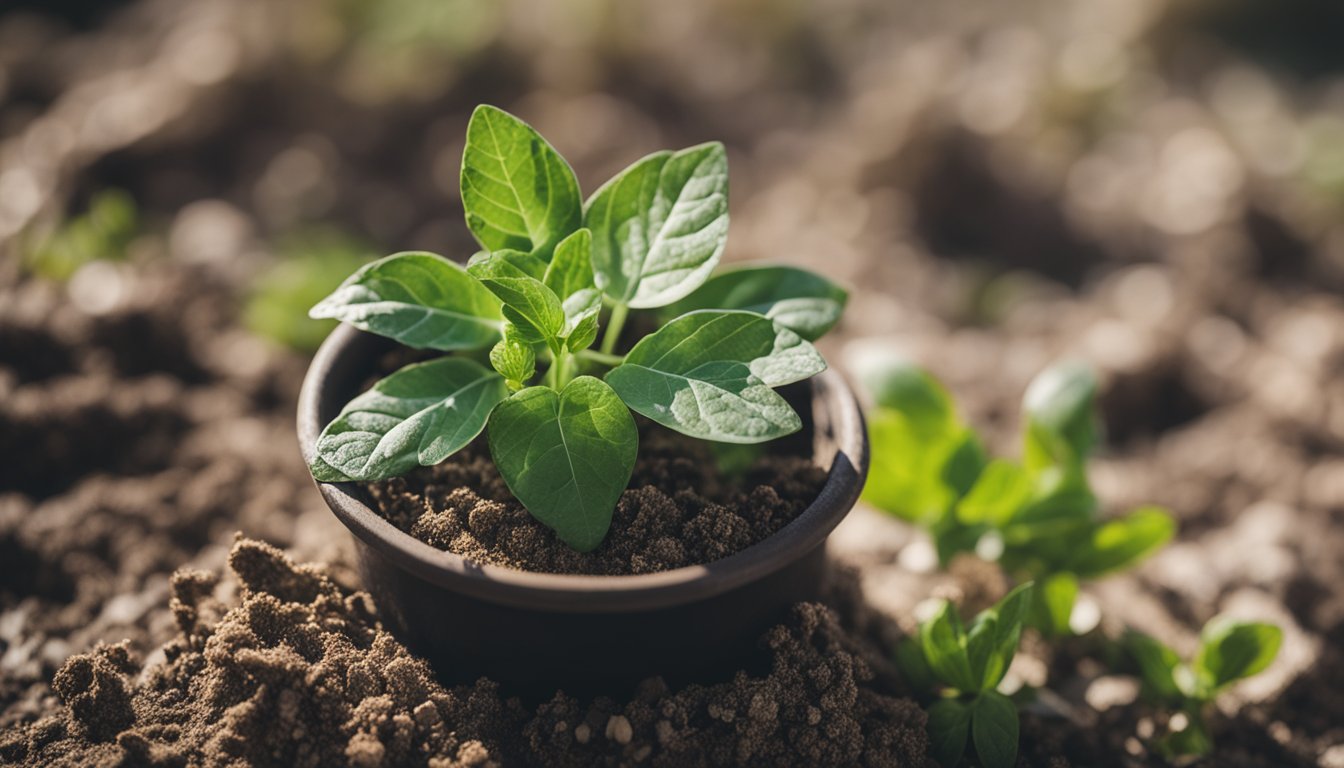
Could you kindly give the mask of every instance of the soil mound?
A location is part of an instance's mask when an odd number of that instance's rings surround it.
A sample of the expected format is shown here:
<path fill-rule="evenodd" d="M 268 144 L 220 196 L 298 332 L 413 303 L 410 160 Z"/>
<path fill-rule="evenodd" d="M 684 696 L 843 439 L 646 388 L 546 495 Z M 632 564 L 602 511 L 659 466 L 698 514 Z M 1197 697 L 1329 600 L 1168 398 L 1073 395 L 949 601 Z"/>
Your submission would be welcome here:
<path fill-rule="evenodd" d="M 377 623 L 368 594 L 343 590 L 318 566 L 295 564 L 270 544 L 239 538 L 228 560 L 238 586 L 238 600 L 229 606 L 217 598 L 219 578 L 209 572 L 181 570 L 172 579 L 172 607 L 179 633 L 163 650 L 163 663 L 138 663 L 125 645 L 105 646 L 68 659 L 53 683 L 66 709 L 0 739 L 0 761 L 36 766 L 140 765 L 433 766 L 541 765 L 548 766 L 631 765 L 925 765 L 924 715 L 916 703 L 879 691 L 872 668 L 828 608 L 815 604 L 798 605 L 787 623 L 769 630 L 761 641 L 763 676 L 740 672 L 730 682 L 671 690 L 656 678 L 643 683 L 629 702 L 601 698 L 585 703 L 559 692 L 536 708 L 507 697 L 489 679 L 449 689 Z"/>

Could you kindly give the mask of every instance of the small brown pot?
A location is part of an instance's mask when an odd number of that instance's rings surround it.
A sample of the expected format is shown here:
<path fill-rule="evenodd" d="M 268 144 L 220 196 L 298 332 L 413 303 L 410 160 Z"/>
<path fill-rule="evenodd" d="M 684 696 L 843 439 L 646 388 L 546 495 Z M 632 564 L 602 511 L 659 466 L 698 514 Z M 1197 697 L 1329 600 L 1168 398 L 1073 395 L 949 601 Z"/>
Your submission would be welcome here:
<path fill-rule="evenodd" d="M 819 597 L 826 574 L 824 540 L 856 503 L 868 468 L 868 447 L 863 418 L 853 395 L 839 375 L 829 370 L 797 388 L 804 401 L 810 392 L 811 410 L 803 414 L 813 437 L 813 461 L 830 471 L 820 494 L 800 516 L 766 540 L 719 561 L 647 575 L 595 576 L 545 574 L 475 563 L 429 545 L 398 529 L 371 508 L 368 494 L 356 483 L 317 483 L 330 509 L 353 533 L 364 583 L 375 599 L 383 623 L 415 652 L 427 658 L 446 682 L 469 682 L 482 674 L 522 690 L 583 692 L 622 689 L 656 673 L 673 680 L 692 675 L 712 680 L 739 668 L 765 629 L 782 620 L 791 604 Z M 298 433 L 305 460 L 311 459 L 319 433 L 370 377 L 380 356 L 393 348 L 393 343 L 343 325 L 324 341 L 307 373 L 299 400 Z"/>

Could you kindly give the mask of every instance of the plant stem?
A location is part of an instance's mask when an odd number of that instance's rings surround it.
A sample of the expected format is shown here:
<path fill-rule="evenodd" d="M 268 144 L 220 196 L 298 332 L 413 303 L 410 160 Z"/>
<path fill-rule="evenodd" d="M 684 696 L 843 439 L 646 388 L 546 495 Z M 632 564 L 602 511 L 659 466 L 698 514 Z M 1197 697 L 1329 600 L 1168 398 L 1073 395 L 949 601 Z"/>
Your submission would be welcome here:
<path fill-rule="evenodd" d="M 601 353 L 608 356 L 614 351 L 615 345 L 628 314 L 628 306 L 623 303 L 618 303 L 613 306 L 606 331 L 601 346 Z"/>
<path fill-rule="evenodd" d="M 593 350 L 582 350 L 577 354 L 581 358 L 612 367 L 622 364 L 626 358 L 622 355 L 607 354 Z"/>

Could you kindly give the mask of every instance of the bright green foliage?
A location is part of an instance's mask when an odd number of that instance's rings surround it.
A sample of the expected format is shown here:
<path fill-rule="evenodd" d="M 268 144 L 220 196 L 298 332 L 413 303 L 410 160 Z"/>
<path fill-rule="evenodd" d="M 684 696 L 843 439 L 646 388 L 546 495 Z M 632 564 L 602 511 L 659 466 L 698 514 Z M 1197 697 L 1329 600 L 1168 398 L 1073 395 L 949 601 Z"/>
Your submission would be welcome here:
<path fill-rule="evenodd" d="M 592 232 L 592 257 L 598 286 L 613 302 L 636 308 L 660 307 L 682 298 L 706 281 L 726 246 L 728 223 L 728 180 L 726 152 L 720 143 L 708 143 L 676 152 L 658 152 L 641 159 L 599 189 L 585 205 L 584 223 Z"/>
<path fill-rule="evenodd" d="M 944 562 L 960 551 L 997 551 L 999 562 L 1013 578 L 1037 580 L 1037 602 L 1028 613 L 1031 624 L 1048 633 L 1066 633 L 1080 580 L 1096 578 L 1131 566 L 1164 545 L 1175 533 L 1175 522 L 1164 509 L 1148 506 L 1111 520 L 1099 519 L 1097 501 L 1087 481 L 1085 460 L 1097 441 L 1096 380 L 1089 368 L 1066 362 L 1046 370 L 1029 387 L 1024 401 L 1023 461 L 987 457 L 976 434 L 959 420 L 949 395 L 929 374 L 908 362 L 896 361 L 872 368 L 865 382 L 877 405 L 868 418 L 874 461 L 863 497 L 875 506 L 928 529 Z"/>
<path fill-rule="evenodd" d="M 485 286 L 475 280 L 461 267 L 433 254 L 422 252 L 406 252 L 392 255 L 364 266 L 347 279 L 338 289 L 311 309 L 308 315 L 315 319 L 330 318 L 346 322 L 362 330 L 385 336 L 411 347 L 443 350 L 472 349 L 490 346 L 499 336 L 501 325 L 500 303 Z"/>
<path fill-rule="evenodd" d="M 1124 645 L 1139 668 L 1148 697 L 1158 703 L 1185 714 L 1187 725 L 1183 730 L 1166 733 L 1157 744 L 1160 751 L 1170 756 L 1207 754 L 1214 748 L 1204 716 L 1218 694 L 1232 683 L 1255 675 L 1267 668 L 1277 656 L 1282 640 L 1282 630 L 1275 625 L 1258 622 L 1243 622 L 1220 618 L 1207 623 L 1201 634 L 1201 645 L 1193 661 L 1187 664 L 1170 648 L 1148 635 L 1132 631 L 1126 635 Z"/>
<path fill-rule="evenodd" d="M 632 471 L 638 448 L 638 434 L 630 411 L 611 388 L 599 379 L 583 376 L 570 381 L 560 393 L 548 387 L 531 387 L 515 394 L 499 406 L 491 418 L 489 433 L 491 450 L 499 470 L 518 499 L 544 523 L 553 528 L 561 539 L 580 552 L 594 549 L 605 537 L 615 505 Z"/>
<path fill-rule="evenodd" d="M 595 548 L 606 535 L 615 506 L 633 471 L 639 439 L 631 410 L 691 436 L 736 444 L 758 443 L 798 430 L 802 420 L 774 388 L 810 377 L 827 367 L 808 339 L 788 327 L 796 324 L 812 337 L 834 324 L 845 293 L 821 278 L 796 269 L 743 299 L 748 308 L 707 304 L 667 321 L 623 354 L 614 350 L 629 310 L 667 305 L 703 285 L 727 242 L 727 168 L 722 145 L 712 144 L 647 157 L 598 190 L 588 205 L 586 228 L 578 206 L 578 186 L 563 159 L 526 124 L 490 106 L 473 114 L 464 155 L 462 186 L 468 224 L 486 250 L 471 257 L 466 268 L 426 252 L 398 254 L 364 266 L 311 311 L 313 317 L 335 318 L 416 347 L 449 350 L 489 349 L 491 371 L 470 359 L 449 357 L 403 368 L 355 399 L 321 435 L 311 469 L 319 481 L 379 480 L 442 461 L 486 430 L 492 456 L 512 493 L 563 541 L 582 552 Z M 608 327 L 599 351 L 592 349 L 604 324 Z"/>
<path fill-rule="evenodd" d="M 580 227 L 582 211 L 578 184 L 568 163 L 530 126 L 513 116 L 492 106 L 480 105 L 474 112 L 468 126 L 461 172 L 461 192 L 468 226 L 482 246 L 491 251 L 510 249 L 532 254 L 548 262 L 556 245 Z"/>
<path fill-rule="evenodd" d="M 919 626 L 918 655 L 913 644 L 905 644 L 897 657 L 915 684 L 931 684 L 943 688 L 943 697 L 931 706 L 927 715 L 932 757 L 948 768 L 959 764 L 970 743 L 980 764 L 988 768 L 1010 768 L 1016 761 L 1019 725 L 1014 703 L 996 691 L 1017 651 L 1023 624 L 1032 601 L 1032 586 L 1029 582 L 1014 589 L 997 604 L 975 616 L 968 629 L 964 628 L 953 605 L 947 601 L 933 618 Z"/>
<path fill-rule="evenodd" d="M 713 277 L 690 295 L 669 307 L 668 318 L 694 310 L 711 308 L 740 309 L 762 314 L 810 341 L 816 340 L 830 330 L 838 321 L 848 298 L 847 292 L 824 278 L 802 269 L 779 266 L 759 266 L 726 270 Z"/>
<path fill-rule="evenodd" d="M 138 231 L 137 211 L 133 200 L 125 193 L 118 190 L 108 190 L 93 196 L 87 213 L 71 219 L 49 234 L 24 244 L 23 265 L 27 271 L 44 278 L 61 281 L 68 280 L 83 265 L 96 260 L 116 261 L 125 259 L 127 247 Z"/>
<path fill-rule="evenodd" d="M 313 472 L 319 480 L 368 480 L 401 474 L 418 465 L 434 465 L 462 448 L 481 432 L 492 409 L 508 395 L 503 378 L 468 359 L 447 357 L 407 366 L 378 382 L 373 388 L 352 400 L 323 432 L 318 443 L 318 452 L 328 469 Z"/>

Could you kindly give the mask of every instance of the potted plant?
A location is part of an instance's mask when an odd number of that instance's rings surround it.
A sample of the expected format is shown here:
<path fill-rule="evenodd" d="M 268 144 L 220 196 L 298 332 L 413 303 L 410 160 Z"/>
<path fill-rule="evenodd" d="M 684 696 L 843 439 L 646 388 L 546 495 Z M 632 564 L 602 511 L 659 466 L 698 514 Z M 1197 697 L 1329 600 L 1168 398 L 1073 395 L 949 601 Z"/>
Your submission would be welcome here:
<path fill-rule="evenodd" d="M 818 596 L 824 577 L 824 541 L 859 496 L 867 466 L 866 432 L 855 399 L 810 343 L 837 322 L 847 294 L 822 277 L 790 267 L 746 267 L 711 276 L 727 243 L 727 155 L 718 143 L 647 155 L 582 201 L 572 169 L 532 127 L 501 110 L 482 105 L 470 119 L 462 167 L 462 196 L 468 226 L 484 249 L 464 267 L 429 253 L 399 253 L 364 266 L 310 312 L 345 322 L 317 351 L 301 392 L 298 426 L 302 450 L 325 501 L 355 536 L 363 577 L 388 625 L 450 678 L 484 675 L 524 685 L 580 687 L 635 681 L 650 673 L 728 669 L 791 604 Z M 653 573 L 605 575 L 546 573 L 493 564 L 430 545 L 395 525 L 375 509 L 369 485 L 449 460 L 481 436 L 506 489 L 561 546 L 597 553 L 637 461 L 640 431 L 632 412 L 663 428 L 722 446 L 758 444 L 794 433 L 811 434 L 810 461 L 827 472 L 816 498 L 800 500 L 798 516 L 762 540 L 720 559 Z M 396 344 L 445 354 L 403 366 L 361 393 Z"/>

